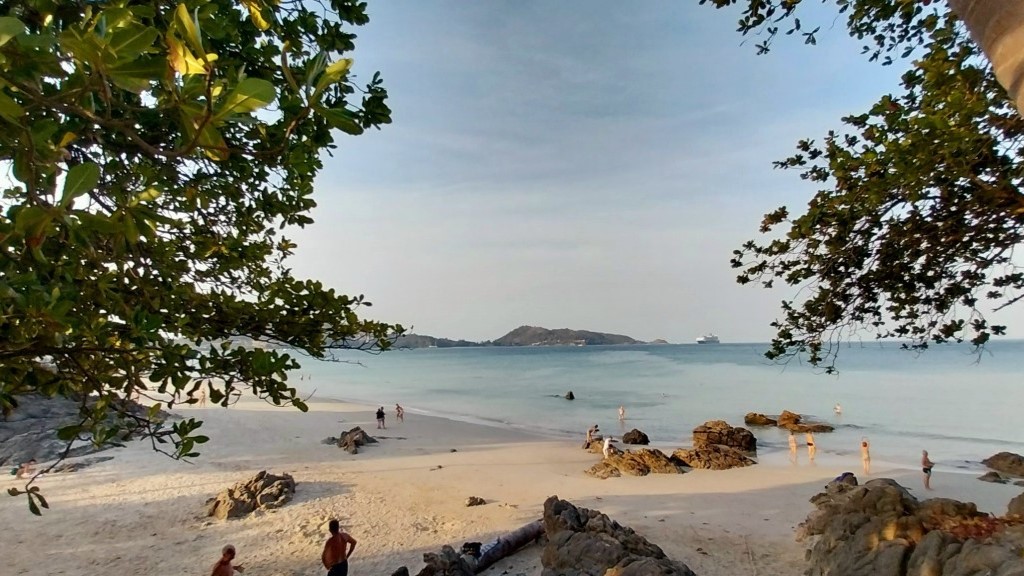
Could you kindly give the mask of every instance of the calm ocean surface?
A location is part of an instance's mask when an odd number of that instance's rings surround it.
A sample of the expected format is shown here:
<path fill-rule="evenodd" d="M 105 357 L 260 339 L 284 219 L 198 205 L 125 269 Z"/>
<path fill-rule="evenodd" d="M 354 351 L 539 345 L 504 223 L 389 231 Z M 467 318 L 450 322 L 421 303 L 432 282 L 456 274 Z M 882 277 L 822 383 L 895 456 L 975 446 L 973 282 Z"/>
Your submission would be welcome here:
<path fill-rule="evenodd" d="M 616 436 L 622 433 L 616 413 L 620 403 L 627 409 L 626 430 L 636 427 L 647 433 L 655 445 L 667 447 L 688 445 L 692 428 L 707 420 L 720 419 L 742 426 L 744 414 L 751 411 L 777 415 L 785 408 L 837 426 L 836 433 L 817 435 L 820 453 L 854 456 L 863 435 L 871 439 L 873 459 L 916 468 L 921 449 L 927 449 L 941 468 L 957 469 L 1002 450 L 1024 453 L 1024 428 L 1020 421 L 1024 387 L 1024 341 L 995 342 L 979 358 L 968 345 L 936 347 L 921 354 L 900 350 L 898 344 L 844 344 L 839 357 L 839 374 L 831 376 L 795 360 L 784 366 L 767 362 L 762 344 L 487 348 L 398 350 L 379 355 L 349 354 L 341 356 L 362 365 L 303 360 L 303 380 L 294 374 L 290 382 L 305 393 L 316 392 L 316 396 L 385 406 L 390 421 L 396 401 L 410 412 L 538 431 L 551 436 L 581 438 L 586 428 L 593 423 Z M 785 450 L 786 435 L 778 429 L 753 429 L 763 451 Z M 832 408 L 837 401 L 843 408 L 842 416 L 833 415 Z M 577 398 L 570 402 L 560 397 L 571 389 Z"/>

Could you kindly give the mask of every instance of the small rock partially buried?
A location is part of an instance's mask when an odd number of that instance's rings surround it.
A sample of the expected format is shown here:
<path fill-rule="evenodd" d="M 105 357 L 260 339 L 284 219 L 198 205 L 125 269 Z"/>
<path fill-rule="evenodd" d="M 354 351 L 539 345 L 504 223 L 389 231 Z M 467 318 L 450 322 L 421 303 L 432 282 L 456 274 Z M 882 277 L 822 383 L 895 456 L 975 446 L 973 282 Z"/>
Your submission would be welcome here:
<path fill-rule="evenodd" d="M 480 497 L 476 496 L 471 496 L 466 499 L 465 504 L 466 507 L 478 506 L 486 504 L 486 500 Z"/>

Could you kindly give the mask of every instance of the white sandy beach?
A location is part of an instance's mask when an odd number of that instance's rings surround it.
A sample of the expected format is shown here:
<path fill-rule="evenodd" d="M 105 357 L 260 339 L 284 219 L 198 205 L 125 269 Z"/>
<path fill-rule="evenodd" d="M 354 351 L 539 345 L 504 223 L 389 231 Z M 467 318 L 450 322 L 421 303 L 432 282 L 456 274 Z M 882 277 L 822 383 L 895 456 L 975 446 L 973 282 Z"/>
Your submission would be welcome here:
<path fill-rule="evenodd" d="M 204 430 L 212 439 L 193 464 L 172 461 L 141 442 L 102 454 L 116 457 L 76 473 L 46 476 L 37 482 L 52 506 L 41 519 L 30 515 L 23 498 L 0 497 L 0 522 L 5 528 L 0 544 L 3 574 L 126 575 L 206 575 L 226 543 L 234 544 L 247 576 L 310 576 L 325 573 L 318 563 L 328 519 L 335 516 L 359 542 L 351 562 L 351 575 L 386 574 L 405 564 L 414 575 L 422 567 L 421 554 L 466 541 L 485 541 L 540 517 L 544 498 L 556 494 L 578 505 L 595 508 L 628 525 L 703 576 L 802 574 L 804 547 L 794 541 L 793 530 L 812 508 L 807 500 L 844 469 L 859 472 L 859 462 L 820 458 L 817 465 L 790 465 L 782 454 L 769 456 L 758 466 L 735 470 L 597 480 L 582 473 L 600 457 L 579 450 L 579 442 L 552 440 L 519 432 L 408 413 L 404 423 L 396 422 L 389 406 L 387 431 L 375 430 L 373 407 L 331 402 L 312 402 L 309 414 L 248 401 L 231 408 L 184 409 L 176 413 L 205 420 Z M 203 517 L 204 501 L 215 493 L 264 469 L 293 474 L 298 485 L 295 500 L 279 510 L 225 523 Z M 932 495 L 974 501 L 984 510 L 1001 514 L 1019 487 L 978 482 L 973 475 L 939 471 L 934 476 Z M 321 443 L 322 439 L 358 425 L 381 441 L 355 456 Z M 535 545 L 489 569 L 488 574 L 540 574 L 539 548 Z M 922 497 L 919 475 L 913 470 L 885 468 L 877 464 L 872 477 L 893 477 Z M 487 499 L 487 505 L 467 508 L 463 501 L 472 494 Z M 821 435 L 818 442 L 827 449 L 828 435 Z"/>

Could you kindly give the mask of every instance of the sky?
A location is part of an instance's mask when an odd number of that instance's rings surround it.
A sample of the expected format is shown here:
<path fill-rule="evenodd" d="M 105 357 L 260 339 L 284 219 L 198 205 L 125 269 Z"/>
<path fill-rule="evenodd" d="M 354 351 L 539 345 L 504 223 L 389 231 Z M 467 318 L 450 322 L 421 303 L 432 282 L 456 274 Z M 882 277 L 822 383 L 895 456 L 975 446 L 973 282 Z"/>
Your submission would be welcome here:
<path fill-rule="evenodd" d="M 728 342 L 766 341 L 774 334 L 768 324 L 779 315 L 779 302 L 796 291 L 738 286 L 729 263 L 732 251 L 755 236 L 762 216 L 780 205 L 801 208 L 815 191 L 794 172 L 774 171 L 771 162 L 789 156 L 800 137 L 821 137 L 847 114 L 863 112 L 880 96 L 895 89 L 898 69 L 869 64 L 834 13 L 815 5 L 803 25 L 822 25 L 816 47 L 786 36 L 769 55 L 757 56 L 753 41 L 735 32 L 739 10 L 715 10 L 696 2 L 518 1 L 369 1 L 370 23 L 357 30 L 354 71 L 359 82 L 380 71 L 387 87 L 394 123 L 356 138 L 342 134 L 317 183 L 315 224 L 292 235 L 299 246 L 291 263 L 296 275 L 318 279 L 346 294 L 364 294 L 374 304 L 366 316 L 402 324 L 420 334 L 476 340 L 495 339 L 521 324 L 628 334 L 636 339 L 687 342 L 708 331 Z"/>

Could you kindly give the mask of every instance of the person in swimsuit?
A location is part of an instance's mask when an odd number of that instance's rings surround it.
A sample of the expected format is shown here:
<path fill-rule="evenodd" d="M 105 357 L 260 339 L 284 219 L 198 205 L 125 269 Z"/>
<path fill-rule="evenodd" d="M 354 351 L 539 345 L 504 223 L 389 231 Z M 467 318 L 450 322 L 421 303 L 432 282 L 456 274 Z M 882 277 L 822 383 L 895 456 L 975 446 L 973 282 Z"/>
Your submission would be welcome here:
<path fill-rule="evenodd" d="M 584 449 L 589 449 L 590 445 L 594 441 L 594 436 L 599 430 L 598 425 L 596 424 L 587 429 L 585 442 L 583 446 Z"/>
<path fill-rule="evenodd" d="M 357 543 L 350 535 L 340 529 L 338 520 L 332 519 L 329 523 L 329 531 L 331 535 L 326 542 L 322 554 L 322 563 L 328 571 L 327 576 L 347 576 L 348 570 L 348 559 L 351 555 Z"/>
<path fill-rule="evenodd" d="M 625 419 L 625 410 L 624 406 L 620 405 L 618 409 L 618 417 L 619 421 L 624 421 Z"/>
<path fill-rule="evenodd" d="M 401 422 L 404 422 L 404 410 L 400 405 L 396 403 L 396 415 L 397 419 Z"/>
<path fill-rule="evenodd" d="M 25 477 L 30 476 L 35 472 L 36 459 L 32 459 L 27 462 L 23 463 L 16 469 L 15 476 L 18 480 Z"/>
<path fill-rule="evenodd" d="M 609 458 L 612 453 L 612 449 L 611 444 L 614 439 L 610 436 L 605 438 L 602 451 L 605 458 Z"/>
<path fill-rule="evenodd" d="M 376 411 L 377 429 L 386 429 L 385 420 L 385 412 L 383 406 L 382 406 Z"/>
<path fill-rule="evenodd" d="M 794 432 L 790 430 L 788 439 L 790 458 L 791 462 L 796 462 L 797 458 L 797 449 L 798 449 L 796 437 Z"/>
<path fill-rule="evenodd" d="M 816 448 L 813 435 L 810 431 L 805 434 L 805 439 L 808 451 L 809 460 L 813 461 L 815 457 L 816 452 Z"/>
<path fill-rule="evenodd" d="M 214 565 L 211 576 L 232 576 L 235 571 L 243 573 L 245 569 L 241 566 L 233 566 L 232 561 L 236 555 L 235 547 L 229 543 L 222 550 L 222 558 Z"/>
<path fill-rule="evenodd" d="M 922 450 L 922 454 L 921 465 L 922 467 L 924 486 L 926 490 L 933 490 L 930 486 L 930 480 L 934 464 L 930 459 L 926 450 Z"/>
<path fill-rule="evenodd" d="M 870 474 L 870 465 L 871 461 L 870 452 L 870 446 L 868 441 L 866 437 L 863 437 L 862 439 L 860 451 L 861 451 L 861 457 L 863 470 L 866 476 Z"/>

